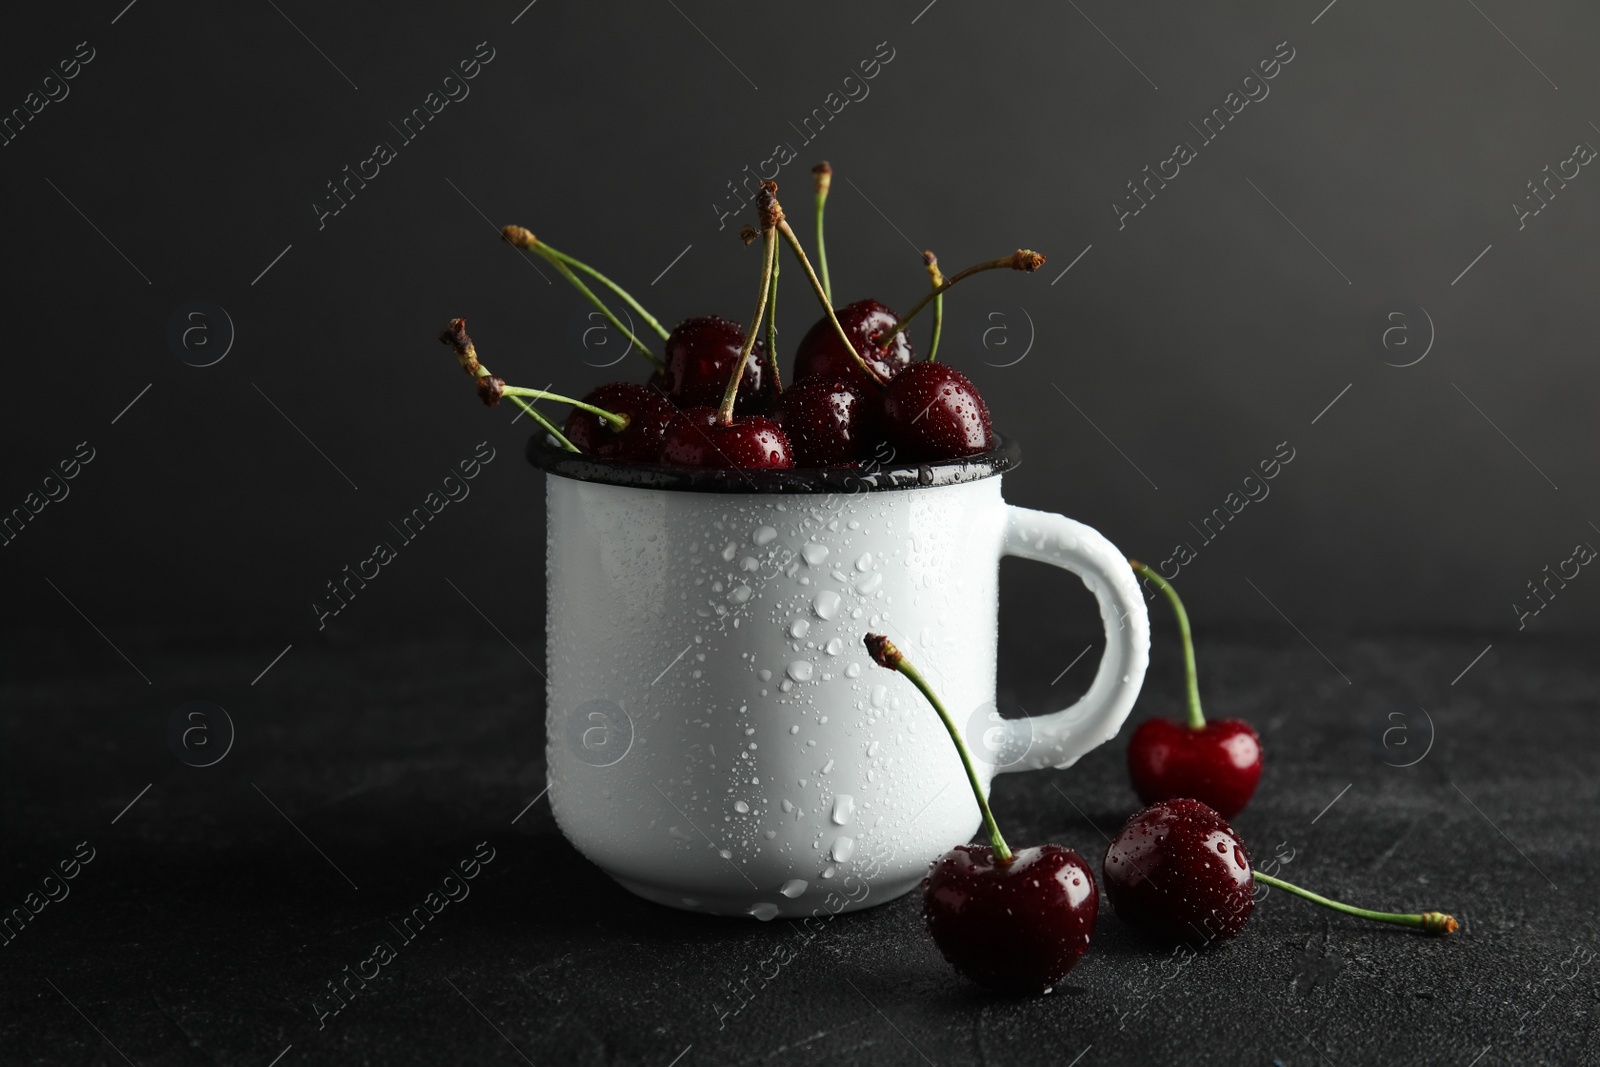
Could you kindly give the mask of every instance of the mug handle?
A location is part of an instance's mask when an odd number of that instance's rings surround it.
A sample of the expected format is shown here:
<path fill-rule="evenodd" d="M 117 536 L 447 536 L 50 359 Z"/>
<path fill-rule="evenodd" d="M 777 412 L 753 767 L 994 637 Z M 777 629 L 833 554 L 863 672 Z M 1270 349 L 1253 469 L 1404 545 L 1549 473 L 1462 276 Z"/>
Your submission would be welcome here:
<path fill-rule="evenodd" d="M 1061 515 L 1007 505 L 1002 554 L 1049 563 L 1076 573 L 1099 602 L 1106 638 L 1106 648 L 1091 687 L 1074 705 L 1052 713 L 1006 722 L 1006 747 L 1026 750 L 1018 761 L 996 769 L 997 773 L 1070 766 L 1089 751 L 1114 737 L 1130 712 L 1141 687 L 1148 664 L 1150 635 L 1145 601 L 1136 578 L 1125 556 L 1095 529 Z"/>

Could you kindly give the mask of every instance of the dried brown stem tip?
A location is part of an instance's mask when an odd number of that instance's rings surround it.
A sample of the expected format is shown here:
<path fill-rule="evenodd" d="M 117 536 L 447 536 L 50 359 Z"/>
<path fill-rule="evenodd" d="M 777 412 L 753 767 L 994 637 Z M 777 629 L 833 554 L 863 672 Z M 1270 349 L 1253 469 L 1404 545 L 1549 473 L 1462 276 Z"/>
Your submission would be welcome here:
<path fill-rule="evenodd" d="M 470 375 L 480 376 L 481 370 L 472 341 L 466 332 L 464 317 L 451 319 L 440 335 L 440 341 L 451 346 L 463 370 Z"/>
<path fill-rule="evenodd" d="M 886 635 L 868 633 L 863 640 L 871 658 L 880 666 L 892 670 L 898 670 L 904 656 Z"/>
<path fill-rule="evenodd" d="M 503 394 L 506 384 L 503 379 L 492 375 L 485 375 L 477 378 L 477 391 L 479 396 L 487 406 L 492 407 L 499 402 Z"/>
<path fill-rule="evenodd" d="M 814 176 L 814 193 L 825 195 L 829 190 L 831 183 L 832 167 L 827 161 L 821 161 L 811 169 Z"/>
<path fill-rule="evenodd" d="M 1046 262 L 1046 257 L 1042 254 L 1026 249 L 1018 249 L 1013 255 L 1010 264 L 1011 268 L 1019 271 L 1032 272 L 1036 270 Z"/>
<path fill-rule="evenodd" d="M 1422 917 L 1422 928 L 1426 934 L 1445 935 L 1455 933 L 1460 926 L 1454 917 L 1444 913 L 1435 911 L 1424 913 Z"/>
<path fill-rule="evenodd" d="M 921 254 L 933 287 L 941 286 L 944 282 L 944 277 L 938 265 L 937 257 L 933 251 L 927 249 Z"/>
<path fill-rule="evenodd" d="M 772 181 L 762 181 L 757 200 L 757 210 L 762 232 L 774 229 L 785 219 L 785 215 L 777 199 L 777 183 Z"/>
<path fill-rule="evenodd" d="M 751 244 L 760 237 L 760 231 L 754 227 L 747 224 L 742 226 L 738 234 L 739 239 L 747 246 Z"/>
<path fill-rule="evenodd" d="M 530 231 L 522 226 L 514 225 L 506 225 L 501 232 L 504 240 L 515 247 L 526 250 L 530 250 L 539 244 L 537 237 Z"/>

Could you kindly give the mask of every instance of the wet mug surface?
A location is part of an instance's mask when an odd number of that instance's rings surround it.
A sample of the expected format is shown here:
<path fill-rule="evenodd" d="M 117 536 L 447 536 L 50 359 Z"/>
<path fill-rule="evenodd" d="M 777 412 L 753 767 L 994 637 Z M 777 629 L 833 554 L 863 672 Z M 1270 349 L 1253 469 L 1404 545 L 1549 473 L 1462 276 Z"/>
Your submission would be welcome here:
<path fill-rule="evenodd" d="M 535 438 L 528 458 L 548 476 L 547 750 L 550 804 L 561 831 L 577 849 L 633 893 L 676 908 L 763 919 L 852 910 L 893 899 L 917 885 L 932 860 L 973 835 L 981 819 L 954 747 L 936 715 L 903 677 L 873 664 L 861 643 L 867 631 L 887 633 L 926 675 L 968 736 L 985 789 L 995 773 L 1069 764 L 1116 734 L 1138 694 L 1148 662 L 1149 632 L 1144 600 L 1123 555 L 1094 529 L 1063 516 L 1006 505 L 1000 476 L 1018 461 L 1014 442 L 961 462 L 824 471 L 680 471 L 627 465 L 564 453 Z M 995 716 L 999 560 L 1006 554 L 1047 562 L 1077 573 L 1098 600 L 1108 644 L 1093 683 L 1077 704 L 1050 714 L 1009 721 Z"/>

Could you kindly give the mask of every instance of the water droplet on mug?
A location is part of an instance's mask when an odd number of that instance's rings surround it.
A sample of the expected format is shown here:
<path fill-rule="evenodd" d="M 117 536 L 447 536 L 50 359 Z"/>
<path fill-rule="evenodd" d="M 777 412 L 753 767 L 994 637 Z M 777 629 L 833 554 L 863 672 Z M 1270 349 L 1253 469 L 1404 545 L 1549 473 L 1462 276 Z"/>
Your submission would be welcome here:
<path fill-rule="evenodd" d="M 748 814 L 751 809 L 748 803 L 741 800 L 736 802 L 733 807 L 735 812 L 741 814 Z"/>
<path fill-rule="evenodd" d="M 763 525 L 752 534 L 752 542 L 758 546 L 765 546 L 777 537 L 778 533 L 776 529 L 770 526 Z"/>
<path fill-rule="evenodd" d="M 808 883 L 802 879 L 790 879 L 781 886 L 779 891 L 782 895 L 791 899 L 797 898 L 806 890 Z"/>
<path fill-rule="evenodd" d="M 855 563 L 856 569 L 861 572 L 865 572 L 871 569 L 873 560 L 871 552 L 865 552 L 859 557 Z"/>
<path fill-rule="evenodd" d="M 835 617 L 838 612 L 841 602 L 839 594 L 832 590 L 822 590 L 815 596 L 813 603 L 813 609 L 817 616 L 825 620 L 830 620 Z"/>
<path fill-rule="evenodd" d="M 837 656 L 843 651 L 844 645 L 842 638 L 835 637 L 826 644 L 825 651 L 832 656 Z"/>
<path fill-rule="evenodd" d="M 853 816 L 855 807 L 853 796 L 846 794 L 838 794 L 835 799 L 831 817 L 834 824 L 839 825 L 847 825 Z"/>
<path fill-rule="evenodd" d="M 808 543 L 802 547 L 801 552 L 802 557 L 808 565 L 814 567 L 823 562 L 829 554 L 829 547 L 814 543 Z"/>
<path fill-rule="evenodd" d="M 884 575 L 880 572 L 875 572 L 859 581 L 855 587 L 857 592 L 863 595 L 871 594 L 882 585 Z"/>
<path fill-rule="evenodd" d="M 813 676 L 815 668 L 813 664 L 805 660 L 797 660 L 790 663 L 786 669 L 786 674 L 796 682 L 805 682 L 810 680 Z"/>
<path fill-rule="evenodd" d="M 801 618 L 793 621 L 790 628 L 790 632 L 791 636 L 797 639 L 805 637 L 809 630 L 810 624 L 809 620 Z"/>
<path fill-rule="evenodd" d="M 769 902 L 760 902 L 748 908 L 748 914 L 763 922 L 770 921 L 778 915 L 778 906 Z"/>
<path fill-rule="evenodd" d="M 853 837 L 841 836 L 834 841 L 831 852 L 832 857 L 835 862 L 845 862 L 850 858 L 854 850 L 855 843 Z"/>

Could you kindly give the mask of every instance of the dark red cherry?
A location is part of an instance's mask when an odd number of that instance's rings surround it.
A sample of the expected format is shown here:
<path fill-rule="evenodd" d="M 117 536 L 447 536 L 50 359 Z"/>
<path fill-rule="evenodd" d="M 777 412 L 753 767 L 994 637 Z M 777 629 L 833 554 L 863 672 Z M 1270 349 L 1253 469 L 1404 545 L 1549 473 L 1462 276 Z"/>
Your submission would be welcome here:
<path fill-rule="evenodd" d="M 992 846 L 960 845 L 934 863 L 924 883 L 924 921 L 945 958 L 960 972 L 988 988 L 1015 994 L 1043 993 L 1062 980 L 1088 948 L 1098 914 L 1098 893 L 1090 867 L 1075 851 L 1053 844 L 1017 850 L 1009 864 L 998 863 Z"/>
<path fill-rule="evenodd" d="M 911 363 L 915 356 L 905 330 L 896 335 L 887 348 L 878 347 L 877 338 L 900 320 L 891 309 L 876 300 L 866 299 L 835 310 L 836 316 L 859 355 L 885 379 L 890 379 Z M 844 377 L 863 382 L 867 379 L 848 352 L 829 319 L 825 315 L 812 326 L 798 346 L 794 374 L 796 380 L 811 376 Z"/>
<path fill-rule="evenodd" d="M 1179 798 L 1157 803 L 1131 816 L 1110 844 L 1103 866 L 1106 893 L 1118 917 L 1131 926 L 1166 940 L 1178 940 L 1197 945 L 1233 938 L 1246 923 L 1254 907 L 1254 881 L 1249 853 L 1231 826 L 1218 813 L 1195 799 Z"/>
<path fill-rule="evenodd" d="M 678 411 L 659 391 L 629 381 L 603 384 L 583 397 L 583 401 L 610 412 L 627 416 L 630 421 L 624 430 L 615 432 L 609 422 L 590 412 L 574 407 L 562 431 L 580 450 L 589 455 L 640 463 L 658 463 L 668 426 Z"/>
<path fill-rule="evenodd" d="M 1145 720 L 1132 735 L 1127 754 L 1130 777 L 1141 800 L 1147 804 L 1179 797 L 1196 798 L 1225 818 L 1232 818 L 1245 808 L 1255 791 L 1262 772 L 1262 750 L 1258 732 L 1245 720 L 1208 720 L 1203 728 L 1195 729 L 1180 721 L 1158 718 Z"/>
<path fill-rule="evenodd" d="M 906 367 L 890 382 L 883 395 L 883 419 L 885 432 L 901 458 L 914 461 L 947 459 L 987 452 L 994 444 L 989 410 L 972 382 L 963 373 L 944 363 L 921 361 Z"/>
<path fill-rule="evenodd" d="M 879 437 L 879 388 L 863 383 L 859 374 L 852 378 L 847 376 L 816 376 L 802 379 L 780 394 L 775 416 L 793 445 L 796 464 L 803 467 L 819 467 L 846 464 L 866 457 Z"/>
<path fill-rule="evenodd" d="M 651 384 L 660 386 L 679 408 L 720 404 L 744 340 L 744 326 L 712 315 L 686 319 L 673 328 L 665 344 L 665 369 L 652 378 Z M 767 365 L 764 344 L 758 339 L 747 361 L 735 408 L 737 414 L 765 413 L 771 410 L 776 391 Z"/>
<path fill-rule="evenodd" d="M 661 462 L 666 465 L 698 468 L 751 469 L 789 468 L 795 466 L 790 441 L 776 422 L 763 416 L 736 416 L 729 427 L 718 424 L 715 408 L 695 407 L 680 412 L 668 429 L 661 455 Z"/>

